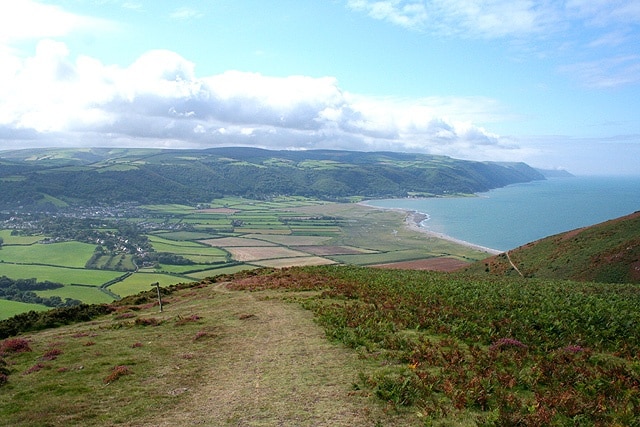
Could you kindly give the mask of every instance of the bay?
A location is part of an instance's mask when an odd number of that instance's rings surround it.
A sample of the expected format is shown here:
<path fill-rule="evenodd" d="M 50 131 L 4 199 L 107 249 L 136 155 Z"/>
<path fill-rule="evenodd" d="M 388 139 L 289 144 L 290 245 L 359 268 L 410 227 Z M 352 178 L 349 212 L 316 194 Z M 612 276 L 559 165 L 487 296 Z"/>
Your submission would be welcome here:
<path fill-rule="evenodd" d="M 502 251 L 509 250 L 544 237 L 578 228 L 595 224 L 640 210 L 640 177 L 584 177 L 558 178 L 513 185 L 478 194 L 474 197 L 459 197 L 412 199 L 387 199 L 366 201 L 369 206 L 402 209 L 420 212 L 428 216 L 421 224 L 426 230 L 442 234 L 477 245 Z"/>

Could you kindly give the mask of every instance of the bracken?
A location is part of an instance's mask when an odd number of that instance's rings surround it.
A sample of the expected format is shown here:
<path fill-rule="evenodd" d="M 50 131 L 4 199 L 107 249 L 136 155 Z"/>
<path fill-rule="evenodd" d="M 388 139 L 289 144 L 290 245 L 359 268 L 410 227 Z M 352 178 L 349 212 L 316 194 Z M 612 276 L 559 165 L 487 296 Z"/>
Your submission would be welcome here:
<path fill-rule="evenodd" d="M 125 375 L 128 375 L 132 373 L 130 369 L 126 366 L 124 365 L 120 365 L 114 367 L 111 372 L 108 376 L 104 378 L 103 382 L 106 384 L 109 384 L 116 380 Z"/>

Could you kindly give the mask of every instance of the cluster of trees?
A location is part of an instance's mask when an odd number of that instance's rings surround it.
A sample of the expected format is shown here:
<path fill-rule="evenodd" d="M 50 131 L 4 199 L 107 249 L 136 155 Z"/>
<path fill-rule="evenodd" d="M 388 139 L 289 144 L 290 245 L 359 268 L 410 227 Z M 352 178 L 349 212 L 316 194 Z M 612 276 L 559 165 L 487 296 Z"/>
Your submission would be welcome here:
<path fill-rule="evenodd" d="M 37 295 L 34 291 L 56 289 L 64 286 L 62 284 L 48 281 L 38 282 L 35 278 L 27 279 L 13 279 L 3 276 L 0 279 L 0 299 L 29 303 L 40 304 L 49 307 L 67 307 L 82 304 L 79 300 L 68 298 L 63 299 L 59 296 L 43 297 Z"/>

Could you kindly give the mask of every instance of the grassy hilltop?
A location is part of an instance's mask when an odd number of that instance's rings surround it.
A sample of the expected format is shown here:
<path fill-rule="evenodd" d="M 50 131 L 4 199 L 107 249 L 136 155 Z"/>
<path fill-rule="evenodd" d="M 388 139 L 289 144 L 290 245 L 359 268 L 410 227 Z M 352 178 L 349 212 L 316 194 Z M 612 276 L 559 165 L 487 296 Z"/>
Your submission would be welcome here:
<path fill-rule="evenodd" d="M 594 225 L 551 236 L 508 251 L 509 257 L 518 270 L 516 271 L 505 254 L 501 254 L 476 263 L 467 268 L 468 272 L 483 273 L 494 275 L 519 275 L 518 271 L 526 277 L 533 277 L 555 279 L 564 279 L 610 283 L 640 283 L 640 211 L 633 214 Z"/>

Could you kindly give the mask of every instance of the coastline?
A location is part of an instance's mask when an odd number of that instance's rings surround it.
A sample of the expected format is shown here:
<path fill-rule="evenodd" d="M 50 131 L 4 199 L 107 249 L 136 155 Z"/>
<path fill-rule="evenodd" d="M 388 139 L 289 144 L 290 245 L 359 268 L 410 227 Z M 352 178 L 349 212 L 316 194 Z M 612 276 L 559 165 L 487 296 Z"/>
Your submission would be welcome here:
<path fill-rule="evenodd" d="M 502 254 L 504 251 L 486 247 L 452 237 L 445 234 L 434 232 L 427 229 L 421 225 L 422 221 L 428 218 L 427 214 L 415 210 L 411 210 L 400 208 L 390 208 L 374 206 L 368 204 L 366 202 L 359 202 L 360 205 L 376 209 L 401 211 L 407 213 L 404 222 L 406 227 L 410 230 L 424 234 L 427 236 L 449 241 L 458 244 L 493 255 Z"/>

